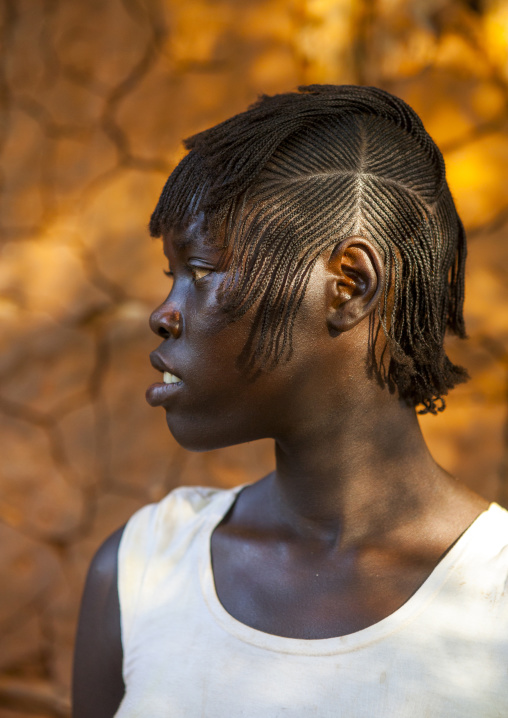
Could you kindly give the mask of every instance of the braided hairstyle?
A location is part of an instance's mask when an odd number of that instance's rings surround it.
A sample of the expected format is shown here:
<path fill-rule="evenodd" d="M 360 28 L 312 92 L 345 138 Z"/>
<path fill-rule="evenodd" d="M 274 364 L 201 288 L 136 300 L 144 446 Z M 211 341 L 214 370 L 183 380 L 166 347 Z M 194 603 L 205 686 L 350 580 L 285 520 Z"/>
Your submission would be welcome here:
<path fill-rule="evenodd" d="M 411 406 L 423 405 L 421 413 L 441 411 L 449 389 L 468 378 L 466 370 L 452 363 L 443 349 L 445 329 L 465 338 L 463 312 L 466 247 L 465 234 L 446 181 L 444 159 L 415 112 L 402 100 L 375 87 L 312 85 L 295 92 L 262 97 L 246 111 L 184 141 L 189 152 L 168 178 L 150 222 L 151 236 L 160 236 L 174 226 L 185 226 L 199 211 L 204 213 L 208 235 L 224 247 L 222 268 L 226 270 L 219 290 L 225 311 L 234 321 L 256 304 L 251 334 L 237 362 L 248 373 L 268 370 L 291 356 L 293 326 L 314 265 L 322 252 L 350 236 L 364 236 L 376 245 L 384 259 L 387 272 L 384 295 L 371 319 L 369 372 Z M 380 357 L 374 347 L 381 332 L 386 340 Z"/>

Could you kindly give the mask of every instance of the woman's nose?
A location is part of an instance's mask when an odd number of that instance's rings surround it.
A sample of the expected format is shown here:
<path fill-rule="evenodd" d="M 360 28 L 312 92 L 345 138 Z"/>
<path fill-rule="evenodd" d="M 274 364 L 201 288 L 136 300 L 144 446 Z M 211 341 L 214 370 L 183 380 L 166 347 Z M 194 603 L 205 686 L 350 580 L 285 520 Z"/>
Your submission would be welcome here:
<path fill-rule="evenodd" d="M 151 315 L 149 321 L 150 327 L 153 332 L 164 339 L 168 339 L 169 337 L 178 338 L 182 330 L 182 317 L 180 312 L 172 306 L 165 302 L 156 309 Z"/>

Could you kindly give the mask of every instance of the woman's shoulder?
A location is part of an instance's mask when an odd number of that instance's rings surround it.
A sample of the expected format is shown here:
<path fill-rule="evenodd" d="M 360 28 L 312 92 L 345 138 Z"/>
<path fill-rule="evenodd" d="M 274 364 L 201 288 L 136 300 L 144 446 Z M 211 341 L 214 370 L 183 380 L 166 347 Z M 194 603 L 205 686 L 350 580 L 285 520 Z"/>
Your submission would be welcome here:
<path fill-rule="evenodd" d="M 113 715 L 119 704 L 124 692 L 122 673 L 122 655 L 120 612 L 117 588 L 117 562 L 118 550 L 124 527 L 116 531 L 100 546 L 92 560 L 88 573 L 82 600 L 75 647 L 75 656 L 73 674 L 73 705 L 76 718 L 93 715 L 99 718 Z"/>
<path fill-rule="evenodd" d="M 171 492 L 159 502 L 142 507 L 127 522 L 118 548 L 118 589 L 124 650 L 128 644 L 133 626 L 137 617 L 146 605 L 144 587 L 149 586 L 149 594 L 163 590 L 173 579 L 176 566 L 193 564 L 192 555 L 189 550 L 192 546 L 197 547 L 207 532 L 202 530 L 212 522 L 219 522 L 232 503 L 238 490 L 192 487 L 179 487 Z"/>

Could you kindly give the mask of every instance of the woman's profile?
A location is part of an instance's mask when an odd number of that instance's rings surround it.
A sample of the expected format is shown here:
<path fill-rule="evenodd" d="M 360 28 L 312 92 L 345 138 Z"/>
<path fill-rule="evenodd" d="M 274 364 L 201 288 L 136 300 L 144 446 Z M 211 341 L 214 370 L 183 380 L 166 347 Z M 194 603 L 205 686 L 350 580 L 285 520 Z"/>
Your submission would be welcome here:
<path fill-rule="evenodd" d="M 373 87 L 315 85 L 260 100 L 246 111 L 187 140 L 188 153 L 169 177 L 150 221 L 150 234 L 162 238 L 170 282 L 170 294 L 151 316 L 150 325 L 160 342 L 150 358 L 161 379 L 146 391 L 149 404 L 164 407 L 168 428 L 183 447 L 198 452 L 269 437 L 275 440 L 276 470 L 253 484 L 229 490 L 179 487 L 158 503 L 144 507 L 103 544 L 93 560 L 85 589 L 77 641 L 74 680 L 75 718 L 193 717 L 302 718 L 310 716 L 480 718 L 508 715 L 508 512 L 467 489 L 435 463 L 421 435 L 416 413 L 442 411 L 448 391 L 467 378 L 467 371 L 449 360 L 443 344 L 446 330 L 465 338 L 463 313 L 466 237 L 447 184 L 443 157 L 414 111 L 400 99 Z"/>

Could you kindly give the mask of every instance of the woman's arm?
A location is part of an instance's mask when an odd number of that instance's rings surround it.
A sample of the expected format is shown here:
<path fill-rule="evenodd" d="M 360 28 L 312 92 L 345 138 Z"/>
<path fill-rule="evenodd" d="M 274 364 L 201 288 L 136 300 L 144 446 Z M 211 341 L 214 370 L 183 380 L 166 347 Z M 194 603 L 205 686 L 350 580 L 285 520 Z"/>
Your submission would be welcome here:
<path fill-rule="evenodd" d="M 123 657 L 121 640 L 120 611 L 117 585 L 118 563 L 118 549 L 124 526 L 109 537 L 98 550 L 92 561 L 88 574 L 83 595 L 75 648 L 73 679 L 73 718 L 112 718 L 118 708 L 124 694 L 125 688 L 122 675 L 122 661 Z"/>

